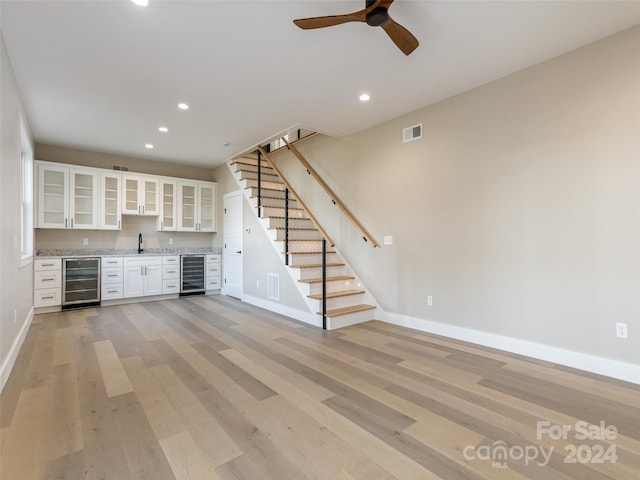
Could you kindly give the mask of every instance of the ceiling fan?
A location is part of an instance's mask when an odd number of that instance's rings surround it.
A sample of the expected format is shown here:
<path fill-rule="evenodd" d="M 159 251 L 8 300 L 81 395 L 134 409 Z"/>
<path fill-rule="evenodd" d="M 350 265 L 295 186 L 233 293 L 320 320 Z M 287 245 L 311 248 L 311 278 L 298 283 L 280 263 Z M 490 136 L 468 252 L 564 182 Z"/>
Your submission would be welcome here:
<path fill-rule="evenodd" d="M 366 5 L 364 9 L 356 12 L 340 15 L 307 18 L 301 19 L 297 19 L 293 21 L 297 26 L 303 29 L 314 29 L 332 26 L 350 22 L 365 22 L 370 26 L 381 26 L 395 44 L 405 55 L 409 55 L 418 47 L 419 43 L 417 39 L 404 27 L 394 21 L 388 14 L 388 10 L 394 0 L 366 0 Z"/>

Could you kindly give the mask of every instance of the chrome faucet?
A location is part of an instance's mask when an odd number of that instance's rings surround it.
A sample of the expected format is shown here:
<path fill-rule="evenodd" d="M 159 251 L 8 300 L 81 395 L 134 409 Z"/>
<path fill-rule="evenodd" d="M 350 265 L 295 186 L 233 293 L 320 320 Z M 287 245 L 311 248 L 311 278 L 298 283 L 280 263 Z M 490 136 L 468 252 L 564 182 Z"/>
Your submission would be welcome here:
<path fill-rule="evenodd" d="M 139 233 L 138 242 L 138 252 L 139 254 L 143 252 L 145 250 L 141 248 L 141 246 L 143 242 L 142 237 L 142 233 Z"/>

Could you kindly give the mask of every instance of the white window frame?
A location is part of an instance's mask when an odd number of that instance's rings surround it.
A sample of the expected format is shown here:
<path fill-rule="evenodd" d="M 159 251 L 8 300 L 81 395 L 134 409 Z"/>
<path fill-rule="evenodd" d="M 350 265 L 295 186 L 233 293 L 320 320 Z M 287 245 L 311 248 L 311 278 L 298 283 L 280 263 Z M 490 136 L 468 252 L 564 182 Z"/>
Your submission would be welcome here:
<path fill-rule="evenodd" d="M 20 117 L 19 124 L 20 168 L 20 230 L 19 234 L 20 262 L 20 266 L 23 267 L 33 262 L 34 242 L 34 168 L 33 150 L 27 129 L 22 117 Z"/>

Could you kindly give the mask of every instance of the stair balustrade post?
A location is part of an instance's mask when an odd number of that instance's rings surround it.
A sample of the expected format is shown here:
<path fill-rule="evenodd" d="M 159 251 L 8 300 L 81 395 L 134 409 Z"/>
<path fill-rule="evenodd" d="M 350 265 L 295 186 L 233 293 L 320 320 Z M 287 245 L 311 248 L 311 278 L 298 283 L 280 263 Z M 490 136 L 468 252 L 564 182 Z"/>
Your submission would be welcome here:
<path fill-rule="evenodd" d="M 257 179 L 258 187 L 258 196 L 257 200 L 258 212 L 258 217 L 260 218 L 262 217 L 261 200 L 261 153 L 262 152 L 258 151 L 258 176 L 258 181 Z"/>
<path fill-rule="evenodd" d="M 322 244 L 322 307 L 323 327 L 326 331 L 327 325 L 327 319 L 326 321 L 327 313 L 326 297 L 327 295 L 327 263 L 326 259 L 327 251 L 326 245 L 327 243 L 326 238 L 323 237 Z"/>
<path fill-rule="evenodd" d="M 285 258 L 285 265 L 289 266 L 289 191 L 287 187 L 285 187 L 285 242 L 284 246 Z"/>

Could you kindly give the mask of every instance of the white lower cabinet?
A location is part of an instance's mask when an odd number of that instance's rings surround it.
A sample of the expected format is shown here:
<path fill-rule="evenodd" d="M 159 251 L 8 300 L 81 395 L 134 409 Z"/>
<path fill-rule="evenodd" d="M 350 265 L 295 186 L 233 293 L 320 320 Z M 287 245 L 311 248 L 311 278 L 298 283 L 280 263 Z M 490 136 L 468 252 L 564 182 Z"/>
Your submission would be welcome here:
<path fill-rule="evenodd" d="M 123 257 L 103 257 L 101 261 L 101 300 L 110 300 L 123 298 Z"/>
<path fill-rule="evenodd" d="M 163 291 L 162 266 L 162 256 L 141 256 L 139 257 L 125 257 L 123 269 L 123 297 L 127 298 L 157 295 L 161 295 Z"/>
<path fill-rule="evenodd" d="M 180 256 L 163 256 L 163 294 L 171 294 L 180 292 Z"/>
<path fill-rule="evenodd" d="M 61 287 L 62 283 L 62 260 L 58 258 L 56 259 L 36 259 L 34 262 L 34 308 L 49 307 L 56 307 L 62 305 Z"/>
<path fill-rule="evenodd" d="M 217 290 L 221 288 L 221 254 L 206 254 L 205 277 L 205 289 L 208 291 L 213 290 Z"/>

